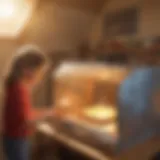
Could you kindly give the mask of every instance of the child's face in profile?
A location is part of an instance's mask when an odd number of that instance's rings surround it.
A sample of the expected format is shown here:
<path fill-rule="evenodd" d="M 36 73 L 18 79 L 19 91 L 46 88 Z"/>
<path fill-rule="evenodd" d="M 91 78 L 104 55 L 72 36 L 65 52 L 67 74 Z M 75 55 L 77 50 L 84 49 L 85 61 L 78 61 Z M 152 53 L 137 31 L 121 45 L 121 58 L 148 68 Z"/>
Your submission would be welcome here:
<path fill-rule="evenodd" d="M 43 67 L 40 67 L 34 70 L 26 70 L 25 73 L 27 74 L 25 74 L 27 78 L 27 82 L 30 86 L 34 86 L 38 84 L 42 79 L 46 71 L 46 67 L 45 66 L 41 66 Z"/>

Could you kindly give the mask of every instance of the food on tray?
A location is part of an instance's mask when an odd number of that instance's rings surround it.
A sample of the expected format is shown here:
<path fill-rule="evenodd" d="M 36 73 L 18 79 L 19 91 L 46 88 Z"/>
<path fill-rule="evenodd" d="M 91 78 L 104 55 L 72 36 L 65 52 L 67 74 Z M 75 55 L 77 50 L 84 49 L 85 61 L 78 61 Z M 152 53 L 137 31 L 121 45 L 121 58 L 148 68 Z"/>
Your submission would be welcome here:
<path fill-rule="evenodd" d="M 102 129 L 102 131 L 104 131 L 110 134 L 115 135 L 116 135 L 117 131 L 118 133 L 117 128 L 117 124 L 115 123 L 111 123 L 107 125 L 105 125 Z"/>
<path fill-rule="evenodd" d="M 89 116 L 88 117 L 97 119 L 102 120 L 108 119 L 115 118 L 117 114 L 115 109 L 112 107 L 100 105 L 92 107 L 90 107 L 85 109 L 84 112 L 85 116 Z"/>

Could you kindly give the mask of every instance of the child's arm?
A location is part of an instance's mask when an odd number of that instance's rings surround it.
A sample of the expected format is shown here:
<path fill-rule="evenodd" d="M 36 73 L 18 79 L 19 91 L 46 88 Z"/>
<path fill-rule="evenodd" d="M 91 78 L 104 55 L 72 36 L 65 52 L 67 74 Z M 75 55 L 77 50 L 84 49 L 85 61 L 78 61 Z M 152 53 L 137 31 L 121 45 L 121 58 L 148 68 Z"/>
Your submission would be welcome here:
<path fill-rule="evenodd" d="M 52 116 L 53 111 L 52 109 L 44 110 L 41 109 L 37 110 L 39 109 L 34 109 L 32 106 L 31 102 L 30 97 L 27 91 L 22 88 L 19 88 L 16 93 L 17 94 L 19 95 L 15 96 L 19 99 L 17 99 L 17 103 L 19 110 L 16 112 L 18 113 L 19 121 L 20 121 L 27 126 L 33 125 L 36 121 L 44 119 L 45 117 L 49 117 Z"/>
<path fill-rule="evenodd" d="M 37 109 L 33 108 L 32 111 L 32 117 L 33 121 L 41 120 L 47 118 L 45 117 L 49 117 L 53 116 L 53 109 L 52 108 L 50 109 Z"/>
<path fill-rule="evenodd" d="M 51 110 L 38 110 L 37 108 L 37 110 L 33 108 L 31 102 L 30 97 L 27 91 L 23 89 L 20 88 L 18 92 L 17 91 L 18 97 L 17 95 L 18 99 L 17 102 L 19 103 L 17 104 L 19 109 L 17 112 L 18 112 L 19 120 L 23 123 L 29 125 L 31 124 L 32 125 L 35 121 L 40 120 L 48 116 L 51 116 L 52 113 Z"/>

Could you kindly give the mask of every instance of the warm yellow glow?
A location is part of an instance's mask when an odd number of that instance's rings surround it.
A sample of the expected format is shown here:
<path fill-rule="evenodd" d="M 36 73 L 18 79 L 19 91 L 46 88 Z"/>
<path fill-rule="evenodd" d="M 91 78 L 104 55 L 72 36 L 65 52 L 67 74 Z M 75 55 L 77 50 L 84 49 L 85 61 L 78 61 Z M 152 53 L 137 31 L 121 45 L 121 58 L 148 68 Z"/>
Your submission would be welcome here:
<path fill-rule="evenodd" d="M 30 1 L 26 0 L 0 0 L 0 37 L 14 37 L 19 35 L 22 30 L 24 26 L 28 21 L 31 16 L 34 4 L 36 1 L 37 0 L 33 0 L 33 2 L 31 3 L 27 3 Z"/>
<path fill-rule="evenodd" d="M 60 105 L 62 107 L 68 107 L 72 104 L 71 100 L 67 97 L 62 97 L 64 98 L 60 99 L 58 105 Z"/>
<path fill-rule="evenodd" d="M 86 109 L 85 109 L 84 113 L 85 111 L 85 115 L 87 115 L 89 117 L 97 119 L 102 120 L 113 118 L 114 118 L 118 115 L 117 114 L 116 110 L 112 107 L 100 105 L 92 107 L 90 107 Z"/>
<path fill-rule="evenodd" d="M 10 18 L 13 14 L 15 10 L 15 8 L 14 4 L 10 3 L 7 3 L 7 1 L 3 2 L 0 1 L 0 18 Z"/>
<path fill-rule="evenodd" d="M 110 134 L 115 135 L 116 135 L 118 131 L 117 124 L 115 123 L 111 123 L 103 127 L 103 131 L 104 131 Z"/>

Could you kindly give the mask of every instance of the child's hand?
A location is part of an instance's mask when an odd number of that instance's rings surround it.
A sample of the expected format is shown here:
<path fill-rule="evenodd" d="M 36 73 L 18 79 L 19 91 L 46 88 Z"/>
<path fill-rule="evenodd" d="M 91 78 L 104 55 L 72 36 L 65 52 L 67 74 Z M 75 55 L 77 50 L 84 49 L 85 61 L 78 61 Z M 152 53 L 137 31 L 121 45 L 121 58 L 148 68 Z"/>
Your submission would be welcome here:
<path fill-rule="evenodd" d="M 33 118 L 31 119 L 37 120 L 41 120 L 48 117 L 52 117 L 54 113 L 53 108 L 51 109 L 46 110 L 48 109 L 44 109 L 40 110 L 42 109 L 38 110 L 34 110 L 33 113 Z"/>
<path fill-rule="evenodd" d="M 54 113 L 53 110 L 54 109 L 48 109 L 50 110 L 46 110 L 44 114 L 46 117 L 52 117 Z"/>

